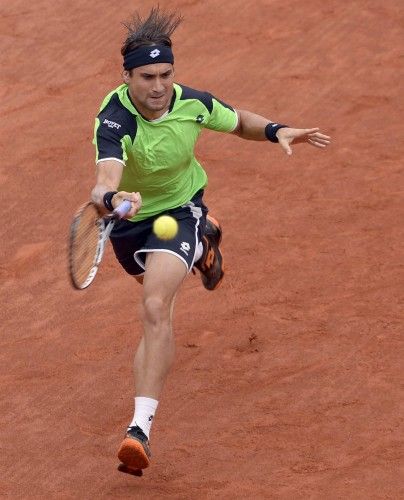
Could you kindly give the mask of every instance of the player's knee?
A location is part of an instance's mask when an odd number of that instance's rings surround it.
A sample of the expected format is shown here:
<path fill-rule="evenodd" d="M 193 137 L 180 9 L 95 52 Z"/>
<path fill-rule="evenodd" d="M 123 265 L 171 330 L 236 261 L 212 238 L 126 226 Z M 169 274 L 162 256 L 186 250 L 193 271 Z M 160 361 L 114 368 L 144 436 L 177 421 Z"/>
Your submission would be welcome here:
<path fill-rule="evenodd" d="M 158 296 L 150 296 L 144 298 L 143 305 L 145 317 L 145 320 L 153 324 L 161 324 L 169 321 L 170 313 L 170 305 L 164 300 Z"/>

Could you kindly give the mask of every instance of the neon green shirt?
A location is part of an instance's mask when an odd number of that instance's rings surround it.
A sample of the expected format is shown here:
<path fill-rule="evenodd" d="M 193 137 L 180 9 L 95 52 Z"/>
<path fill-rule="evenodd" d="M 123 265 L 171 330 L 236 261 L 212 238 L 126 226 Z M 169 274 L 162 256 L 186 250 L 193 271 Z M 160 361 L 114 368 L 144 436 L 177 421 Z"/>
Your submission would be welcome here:
<path fill-rule="evenodd" d="M 140 192 L 142 199 L 142 208 L 131 221 L 139 221 L 184 204 L 189 201 L 196 192 L 207 185 L 207 174 L 195 157 L 194 148 L 199 135 L 204 128 L 225 132 L 230 132 L 236 128 L 238 119 L 234 109 L 206 92 L 202 92 L 174 83 L 174 93 L 170 108 L 167 114 L 157 120 L 149 121 L 142 116 L 134 106 L 128 94 L 127 85 L 123 84 L 105 97 L 95 122 L 94 141 L 96 148 L 96 163 L 112 158 L 124 164 L 123 173 L 118 190 L 130 192 Z"/>

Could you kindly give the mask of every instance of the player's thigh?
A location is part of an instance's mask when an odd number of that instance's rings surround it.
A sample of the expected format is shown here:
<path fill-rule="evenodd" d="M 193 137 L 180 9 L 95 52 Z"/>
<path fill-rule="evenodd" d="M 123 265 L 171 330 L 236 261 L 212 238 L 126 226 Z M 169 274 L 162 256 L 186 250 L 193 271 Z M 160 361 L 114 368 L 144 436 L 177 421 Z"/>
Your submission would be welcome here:
<path fill-rule="evenodd" d="M 144 299 L 152 297 L 162 301 L 165 305 L 170 305 L 182 283 L 187 275 L 188 271 L 186 264 L 174 254 L 156 251 L 147 254 L 146 263 L 146 267 L 143 279 Z"/>

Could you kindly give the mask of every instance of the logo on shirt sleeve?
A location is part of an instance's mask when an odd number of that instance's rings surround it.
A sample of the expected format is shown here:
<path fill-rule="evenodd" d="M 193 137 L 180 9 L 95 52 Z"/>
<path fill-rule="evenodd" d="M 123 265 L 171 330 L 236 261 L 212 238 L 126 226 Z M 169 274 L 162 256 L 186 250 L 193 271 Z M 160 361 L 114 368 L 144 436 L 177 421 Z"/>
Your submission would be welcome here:
<path fill-rule="evenodd" d="M 110 128 L 116 128 L 118 131 L 121 127 L 121 125 L 115 122 L 105 119 L 104 118 L 103 124 L 105 124 Z"/>

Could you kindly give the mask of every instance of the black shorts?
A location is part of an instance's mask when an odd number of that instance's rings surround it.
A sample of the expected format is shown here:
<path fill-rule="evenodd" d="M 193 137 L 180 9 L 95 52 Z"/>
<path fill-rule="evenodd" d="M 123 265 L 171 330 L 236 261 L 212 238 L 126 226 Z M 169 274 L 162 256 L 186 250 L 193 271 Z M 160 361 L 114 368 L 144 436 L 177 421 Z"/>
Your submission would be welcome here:
<path fill-rule="evenodd" d="M 193 266 L 197 247 L 205 231 L 207 208 L 202 201 L 203 190 L 197 192 L 189 202 L 184 205 L 138 222 L 123 220 L 117 222 L 110 236 L 111 242 L 116 256 L 119 262 L 129 275 L 142 275 L 145 270 L 146 254 L 150 252 L 165 252 L 173 254 L 183 261 L 189 272 Z M 153 221 L 162 214 L 168 214 L 177 220 L 179 227 L 178 233 L 174 239 L 166 241 L 161 240 L 152 232 Z"/>

